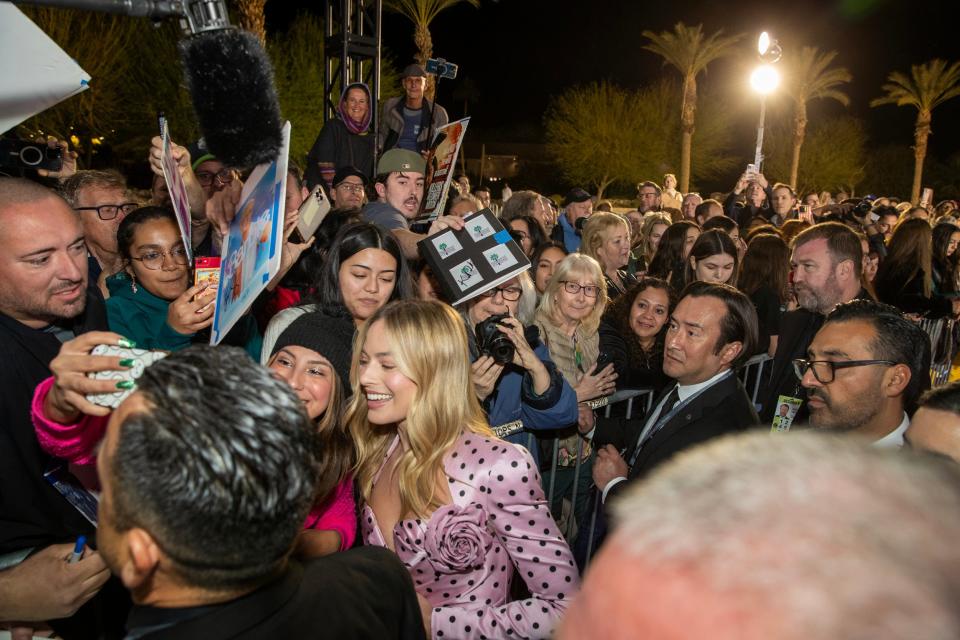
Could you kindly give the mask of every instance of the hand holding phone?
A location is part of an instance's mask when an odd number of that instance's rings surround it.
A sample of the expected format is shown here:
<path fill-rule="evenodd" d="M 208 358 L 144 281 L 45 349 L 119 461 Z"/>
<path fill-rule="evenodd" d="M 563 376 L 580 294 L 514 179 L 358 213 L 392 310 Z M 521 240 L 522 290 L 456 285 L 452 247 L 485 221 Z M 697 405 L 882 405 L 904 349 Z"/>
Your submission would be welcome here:
<path fill-rule="evenodd" d="M 93 380 L 114 382 L 114 390 L 104 393 L 93 393 L 86 396 L 87 400 L 94 404 L 115 409 L 136 389 L 135 381 L 142 375 L 146 367 L 165 357 L 167 352 L 146 350 L 113 345 L 106 344 L 95 347 L 90 355 L 120 358 L 124 367 L 120 370 L 111 370 L 91 372 L 86 375 Z"/>
<path fill-rule="evenodd" d="M 297 244 L 302 244 L 312 237 L 331 209 L 331 205 L 321 186 L 317 185 L 302 203 L 298 210 L 298 218 L 296 229 L 291 233 L 290 240 Z"/>

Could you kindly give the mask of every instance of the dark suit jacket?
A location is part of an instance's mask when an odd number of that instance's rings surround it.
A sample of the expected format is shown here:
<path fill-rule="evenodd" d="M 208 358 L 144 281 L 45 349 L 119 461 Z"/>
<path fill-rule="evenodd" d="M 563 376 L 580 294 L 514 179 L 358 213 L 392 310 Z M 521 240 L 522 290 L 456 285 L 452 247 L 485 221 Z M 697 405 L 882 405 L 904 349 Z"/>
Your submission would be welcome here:
<path fill-rule="evenodd" d="M 42 548 L 53 543 L 71 541 L 81 534 L 93 536 L 93 528 L 74 507 L 43 478 L 43 473 L 53 460 L 39 446 L 30 417 L 30 408 L 35 387 L 51 375 L 49 365 L 62 345 L 54 334 L 31 328 L 5 315 L 0 313 L 0 351 L 3 361 L 0 371 L 0 555 L 29 547 Z M 107 330 L 107 322 L 103 299 L 95 283 L 88 289 L 85 313 L 69 323 L 75 336 L 93 330 Z"/>
<path fill-rule="evenodd" d="M 799 358 L 805 358 L 808 346 L 825 321 L 825 316 L 801 308 L 782 315 L 781 319 L 777 349 L 771 364 L 770 375 L 766 386 L 759 396 L 761 404 L 760 416 L 763 423 L 769 424 L 773 418 L 779 395 L 784 395 L 803 398 L 806 394 L 799 386 L 800 382 L 794 371 L 792 360 Z M 806 416 L 806 407 L 804 403 L 793 422 L 802 422 Z"/>
<path fill-rule="evenodd" d="M 190 609 L 163 609 L 151 607 L 135 607 L 130 615 L 128 629 L 133 636 L 147 639 L 210 640 L 225 638 L 277 639 L 298 637 L 368 639 L 424 639 L 425 635 L 421 614 L 410 574 L 393 552 L 380 547 L 362 547 L 299 563 L 293 560 L 281 577 L 248 595 L 222 605 Z"/>
<path fill-rule="evenodd" d="M 624 490 L 626 486 L 645 476 L 656 467 L 680 452 L 698 445 L 713 438 L 746 430 L 759 424 L 759 419 L 749 397 L 735 374 L 721 380 L 705 390 L 681 411 L 660 428 L 643 446 L 629 474 L 627 482 L 621 482 L 613 487 L 607 497 L 608 505 L 612 496 Z M 662 394 L 654 404 L 655 408 L 662 398 Z M 669 393 L 671 386 L 663 393 Z"/>

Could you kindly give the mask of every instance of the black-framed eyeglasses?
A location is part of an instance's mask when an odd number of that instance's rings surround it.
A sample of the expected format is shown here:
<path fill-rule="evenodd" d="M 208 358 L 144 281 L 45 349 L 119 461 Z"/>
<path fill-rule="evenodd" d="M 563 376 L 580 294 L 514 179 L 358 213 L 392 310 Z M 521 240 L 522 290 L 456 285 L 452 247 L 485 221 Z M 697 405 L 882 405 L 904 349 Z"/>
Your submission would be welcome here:
<path fill-rule="evenodd" d="M 138 203 L 129 202 L 121 204 L 113 204 L 85 207 L 75 207 L 76 211 L 92 210 L 97 212 L 99 219 L 106 221 L 112 220 L 116 218 L 121 211 L 124 216 L 138 208 Z"/>
<path fill-rule="evenodd" d="M 196 177 L 202 186 L 209 186 L 215 179 L 223 185 L 230 184 L 234 178 L 233 172 L 229 169 L 225 168 L 217 172 L 201 171 L 196 173 Z"/>
<path fill-rule="evenodd" d="M 153 270 L 157 270 L 162 268 L 165 259 L 168 255 L 174 263 L 181 266 L 189 263 L 188 255 L 184 246 L 178 246 L 169 251 L 151 250 L 144 253 L 138 257 L 133 257 L 130 259 L 139 261 L 148 269 Z"/>
<path fill-rule="evenodd" d="M 899 363 L 893 361 L 876 359 L 870 360 L 836 361 L 796 359 L 793 362 L 794 369 L 798 378 L 802 379 L 807 370 L 812 369 L 814 376 L 819 383 L 824 384 L 829 384 L 835 380 L 835 370 L 856 367 L 878 365 L 894 366 Z"/>
<path fill-rule="evenodd" d="M 564 286 L 565 291 L 570 294 L 574 295 L 578 294 L 582 289 L 585 297 L 595 298 L 597 297 L 600 289 L 600 287 L 596 285 L 582 285 L 576 282 L 568 281 L 560 281 Z"/>
<path fill-rule="evenodd" d="M 522 294 L 522 288 L 514 286 L 510 287 L 502 288 L 494 288 L 484 292 L 485 293 L 480 294 L 481 297 L 494 297 L 499 292 L 504 301 L 518 301 Z"/>

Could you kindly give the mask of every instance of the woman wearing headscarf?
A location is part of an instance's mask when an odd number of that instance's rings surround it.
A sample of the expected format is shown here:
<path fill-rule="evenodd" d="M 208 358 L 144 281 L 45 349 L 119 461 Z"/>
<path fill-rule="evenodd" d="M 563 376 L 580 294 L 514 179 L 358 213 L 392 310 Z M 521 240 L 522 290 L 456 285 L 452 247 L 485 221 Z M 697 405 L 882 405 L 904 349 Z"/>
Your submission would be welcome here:
<path fill-rule="evenodd" d="M 325 123 L 307 157 L 306 182 L 311 189 L 323 180 L 329 192 L 336 171 L 345 167 L 353 167 L 360 171 L 371 180 L 373 176 L 374 146 L 375 139 L 369 130 L 372 118 L 370 90 L 364 83 L 354 83 L 349 85 L 342 95 L 338 106 L 337 117 Z"/>

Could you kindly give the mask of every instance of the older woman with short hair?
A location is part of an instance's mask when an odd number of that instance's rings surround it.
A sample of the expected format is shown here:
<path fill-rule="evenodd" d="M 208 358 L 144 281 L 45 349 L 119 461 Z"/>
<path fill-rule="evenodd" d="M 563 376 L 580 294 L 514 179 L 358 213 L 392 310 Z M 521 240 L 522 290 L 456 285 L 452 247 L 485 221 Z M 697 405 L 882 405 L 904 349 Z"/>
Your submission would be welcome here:
<path fill-rule="evenodd" d="M 603 270 L 606 281 L 608 294 L 611 298 L 616 298 L 635 282 L 635 278 L 622 269 L 629 263 L 631 245 L 629 224 L 623 217 L 612 213 L 598 212 L 589 217 L 583 228 L 580 252 L 597 260 Z"/>

